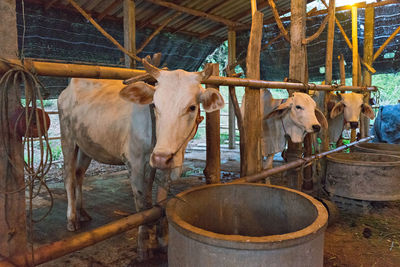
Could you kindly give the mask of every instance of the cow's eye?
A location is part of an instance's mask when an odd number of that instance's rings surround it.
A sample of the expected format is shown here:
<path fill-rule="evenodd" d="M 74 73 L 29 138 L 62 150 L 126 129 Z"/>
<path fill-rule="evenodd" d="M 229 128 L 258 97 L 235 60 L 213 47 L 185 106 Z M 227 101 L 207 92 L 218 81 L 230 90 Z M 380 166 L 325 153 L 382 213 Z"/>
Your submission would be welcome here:
<path fill-rule="evenodd" d="M 302 110 L 303 108 L 301 106 L 297 105 L 296 104 L 296 109 Z"/>
<path fill-rule="evenodd" d="M 190 105 L 192 106 L 189 106 L 188 110 L 192 112 L 196 110 L 196 106 L 194 105 Z"/>

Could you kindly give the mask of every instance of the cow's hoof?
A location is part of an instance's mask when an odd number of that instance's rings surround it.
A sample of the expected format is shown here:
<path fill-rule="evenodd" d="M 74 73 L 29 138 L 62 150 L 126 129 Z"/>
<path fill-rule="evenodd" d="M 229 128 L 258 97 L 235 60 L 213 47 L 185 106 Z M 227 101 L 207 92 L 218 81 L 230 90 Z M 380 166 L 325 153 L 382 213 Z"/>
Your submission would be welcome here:
<path fill-rule="evenodd" d="M 67 226 L 67 230 L 73 232 L 79 230 L 80 226 L 79 222 L 75 221 L 76 222 L 68 221 Z"/>
<path fill-rule="evenodd" d="M 137 261 L 142 262 L 150 259 L 153 258 L 153 250 L 151 249 L 138 249 L 137 252 L 138 258 L 137 256 Z"/>
<path fill-rule="evenodd" d="M 80 221 L 83 222 L 91 221 L 92 219 L 90 215 L 82 208 L 81 210 L 80 208 Z"/>

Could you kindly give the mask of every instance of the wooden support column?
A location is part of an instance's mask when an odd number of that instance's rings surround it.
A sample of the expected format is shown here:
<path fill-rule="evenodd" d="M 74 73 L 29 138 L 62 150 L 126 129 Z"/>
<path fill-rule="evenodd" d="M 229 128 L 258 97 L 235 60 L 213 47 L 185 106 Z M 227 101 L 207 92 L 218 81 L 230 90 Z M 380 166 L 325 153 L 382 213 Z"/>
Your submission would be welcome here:
<path fill-rule="evenodd" d="M 206 113 L 206 166 L 203 172 L 206 178 L 206 184 L 215 183 L 220 183 L 220 172 L 221 174 L 220 165 L 220 111 L 218 110 L 210 113 Z M 219 76 L 219 64 L 213 64 L 213 69 L 212 76 Z M 219 91 L 219 86 L 211 85 L 206 84 L 206 88 L 213 88 Z"/>
<path fill-rule="evenodd" d="M 301 42 L 305 39 L 306 19 L 306 8 L 307 0 L 299 0 L 297 1 L 291 1 L 291 10 L 292 14 L 291 18 L 290 39 L 290 43 L 291 47 L 290 51 L 289 74 L 289 78 L 298 81 L 305 82 L 307 64 L 306 55 L 307 57 L 306 46 Z M 302 186 L 302 173 L 295 170 L 290 170 L 287 172 L 288 182 L 288 186 L 299 190 Z M 292 161 L 296 160 L 302 156 L 302 148 L 301 144 L 295 144 L 290 141 L 289 140 L 287 153 L 286 153 L 288 161 Z"/>
<path fill-rule="evenodd" d="M 136 55 L 136 33 L 135 10 L 135 4 L 134 0 L 124 0 L 123 5 L 123 13 L 124 19 L 123 17 L 124 35 L 124 47 L 130 52 L 135 55 Z M 134 60 L 127 55 L 125 53 L 125 63 L 126 67 L 131 68 L 135 68 L 136 64 L 135 60 Z"/>
<path fill-rule="evenodd" d="M 260 172 L 262 168 L 261 145 L 261 131 L 262 129 L 261 124 L 260 95 L 260 90 L 257 90 L 246 87 L 245 89 L 244 122 L 244 129 L 246 130 L 245 139 L 245 149 L 244 156 L 248 166 L 242 166 L 246 169 L 241 171 L 241 175 L 251 175 Z M 246 74 L 247 78 L 258 79 L 260 78 L 260 55 L 262 35 L 263 19 L 263 13 L 254 10 L 247 55 L 246 62 L 247 73 Z"/>
<path fill-rule="evenodd" d="M 24 164 L 22 139 L 12 135 L 10 126 L 5 122 L 0 127 L 0 140 L 2 140 L 0 147 L 0 259 L 3 257 L 11 257 L 26 252 L 27 248 L 26 210 L 25 203 Z M 18 50 L 16 16 L 16 5 L 15 0 L 2 0 L 0 3 L 0 15 L 1 19 L 0 28 L 0 57 L 7 58 L 16 58 Z M 8 114 L 13 114 L 18 106 L 20 99 L 14 97 L 14 93 L 8 93 L 8 105 L 7 110 Z M 9 153 L 3 144 L 8 144 Z M 10 92 L 18 88 L 9 88 Z"/>
<path fill-rule="evenodd" d="M 353 58 L 352 71 L 352 85 L 354 86 L 358 86 L 359 74 L 359 65 L 358 44 L 358 38 L 357 19 L 358 15 L 357 14 L 357 7 L 353 5 L 351 10 L 352 16 L 352 48 L 353 46 L 352 54 Z M 356 139 L 356 130 L 352 128 L 351 133 L 351 142 L 354 142 Z"/>
<path fill-rule="evenodd" d="M 235 63 L 236 59 L 236 33 L 234 30 L 230 29 L 228 32 L 228 66 L 229 66 Z M 233 105 L 232 101 L 229 101 L 229 149 L 234 149 L 235 147 L 235 114 Z"/>
<path fill-rule="evenodd" d="M 340 74 L 340 85 L 345 85 L 345 81 L 346 77 L 345 68 L 344 55 L 342 54 L 341 53 L 338 57 L 339 62 Z"/>
<path fill-rule="evenodd" d="M 374 33 L 374 25 L 375 15 L 373 6 L 367 6 L 365 10 L 365 15 L 364 38 L 364 51 L 363 60 L 368 64 L 373 65 L 373 53 L 374 53 L 373 49 Z M 360 123 L 361 139 L 369 135 L 369 127 L 370 121 L 368 117 L 362 115 L 360 119 Z M 372 82 L 372 74 L 364 69 L 363 72 L 363 86 L 370 86 Z M 364 100 L 367 104 L 370 97 L 370 93 L 366 93 Z"/>

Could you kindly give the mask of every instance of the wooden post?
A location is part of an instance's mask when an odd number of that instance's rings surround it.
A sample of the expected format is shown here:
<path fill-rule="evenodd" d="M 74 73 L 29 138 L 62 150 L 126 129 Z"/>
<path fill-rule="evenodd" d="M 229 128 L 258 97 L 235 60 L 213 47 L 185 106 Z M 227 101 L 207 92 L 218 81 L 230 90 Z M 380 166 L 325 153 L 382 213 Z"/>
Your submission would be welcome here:
<path fill-rule="evenodd" d="M 358 86 L 359 72 L 359 65 L 358 44 L 358 40 L 357 19 L 357 8 L 356 6 L 352 6 L 351 13 L 352 11 L 352 46 L 353 48 L 352 53 L 353 57 L 352 72 L 352 85 L 354 86 Z M 351 133 L 351 142 L 354 142 L 356 139 L 356 130 L 352 128 Z"/>
<path fill-rule="evenodd" d="M 364 53 L 363 58 L 365 63 L 372 65 L 373 63 L 373 55 L 374 27 L 374 23 L 375 15 L 373 6 L 366 6 L 365 12 L 365 16 L 364 39 Z M 369 118 L 365 116 L 361 116 L 360 123 L 361 138 L 368 136 L 369 132 L 369 126 L 370 122 Z M 372 75 L 369 71 L 364 69 L 363 74 L 363 86 L 367 86 L 371 85 L 372 81 Z M 364 101 L 368 103 L 370 97 L 370 93 L 366 93 Z"/>
<path fill-rule="evenodd" d="M 244 156 L 247 161 L 247 165 L 241 174 L 248 175 L 257 173 L 262 170 L 261 142 L 261 133 L 262 129 L 260 107 L 260 90 L 256 90 L 246 87 L 245 89 L 244 122 L 244 129 L 246 130 L 245 139 L 245 149 Z M 253 15 L 250 36 L 246 61 L 247 74 L 247 78 L 259 79 L 260 75 L 260 55 L 262 35 L 263 17 L 263 13 L 256 11 Z"/>
<path fill-rule="evenodd" d="M 26 252 L 27 248 L 26 209 L 25 204 L 24 163 L 22 139 L 12 134 L 9 126 L 6 121 L 0 128 L 0 139 L 3 143 L 0 146 L 0 259 L 3 257 L 11 257 Z M 9 58 L 16 58 L 18 50 L 16 15 L 16 5 L 15 0 L 4 0 L 0 2 L 0 16 L 2 21 L 0 24 L 0 35 L 3 36 L 0 40 L 0 57 Z M 8 114 L 13 114 L 18 106 L 20 101 L 19 97 L 15 98 L 13 93 L 8 93 L 8 106 L 7 108 Z M 9 152 L 7 152 L 4 144 L 8 144 Z M 17 88 L 9 88 L 10 91 L 19 89 L 19 85 Z"/>
<path fill-rule="evenodd" d="M 341 53 L 338 57 L 339 61 L 340 73 L 340 85 L 345 85 L 345 81 L 346 75 L 345 70 L 344 55 L 342 54 Z"/>
<path fill-rule="evenodd" d="M 207 184 L 220 182 L 220 119 L 220 111 L 218 110 L 210 113 L 206 113 L 206 166 L 203 172 L 206 178 Z M 212 76 L 219 76 L 219 64 L 213 64 L 213 69 Z M 219 87 L 214 85 L 208 85 L 207 83 L 206 87 L 209 88 L 219 89 Z"/>
<path fill-rule="evenodd" d="M 229 101 L 229 149 L 234 149 L 235 147 L 235 137 L 236 133 L 235 128 L 235 116 L 234 109 L 232 101 Z M 235 63 L 236 59 L 236 33 L 234 30 L 230 29 L 228 32 L 228 66 Z"/>
<path fill-rule="evenodd" d="M 136 35 L 135 30 L 136 32 L 135 13 L 135 4 L 134 0 L 124 0 L 123 5 L 123 13 L 124 19 L 123 17 L 124 35 L 124 47 L 130 52 L 135 55 L 136 55 Z M 134 60 L 127 55 L 125 55 L 125 63 L 126 67 L 131 68 L 135 68 L 136 64 L 135 60 Z"/>
<path fill-rule="evenodd" d="M 291 10 L 292 14 L 291 18 L 290 41 L 291 48 L 290 51 L 289 74 L 290 79 L 301 81 L 303 82 L 306 76 L 306 55 L 307 57 L 306 46 L 301 42 L 305 39 L 306 19 L 306 0 L 300 0 L 296 1 L 291 1 Z M 302 173 L 295 170 L 291 170 L 287 172 L 288 182 L 288 186 L 299 190 L 302 186 Z M 295 144 L 289 141 L 288 145 L 287 156 L 288 161 L 292 161 L 301 157 L 302 153 L 301 144 Z"/>

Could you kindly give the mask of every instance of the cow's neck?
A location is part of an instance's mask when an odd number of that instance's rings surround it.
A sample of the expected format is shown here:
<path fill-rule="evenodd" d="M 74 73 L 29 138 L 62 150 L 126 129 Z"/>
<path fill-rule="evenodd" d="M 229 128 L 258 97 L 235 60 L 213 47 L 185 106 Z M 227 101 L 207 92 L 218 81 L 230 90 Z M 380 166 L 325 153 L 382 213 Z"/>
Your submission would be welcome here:
<path fill-rule="evenodd" d="M 298 126 L 291 120 L 290 115 L 291 114 L 287 114 L 281 118 L 284 131 L 285 131 L 285 135 L 289 135 L 291 138 L 292 142 L 297 143 L 302 142 L 303 139 L 306 133 L 303 129 Z"/>

